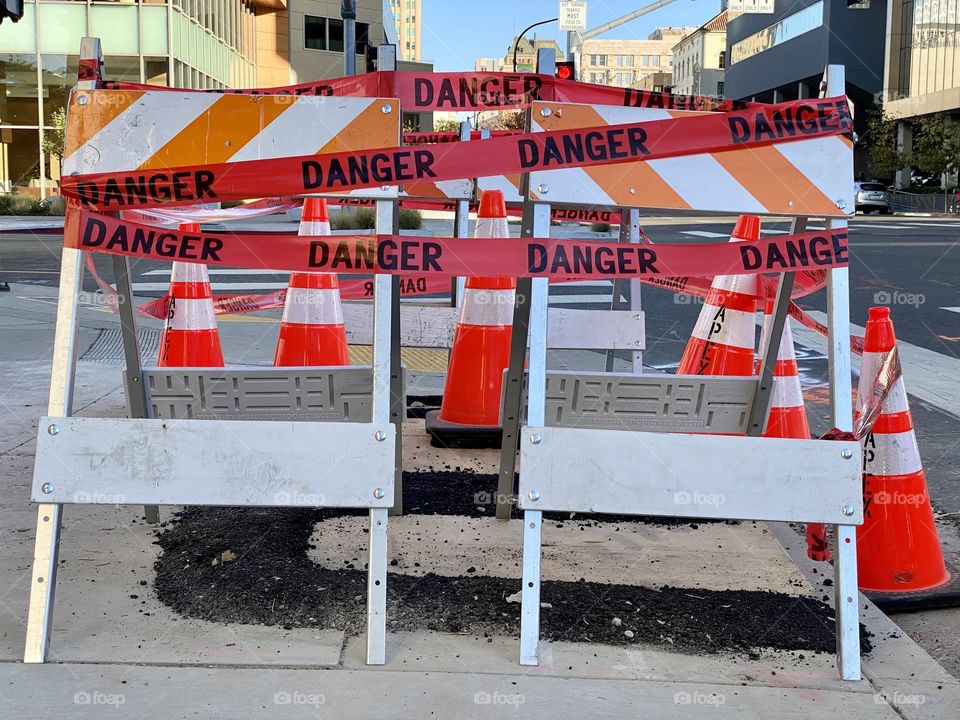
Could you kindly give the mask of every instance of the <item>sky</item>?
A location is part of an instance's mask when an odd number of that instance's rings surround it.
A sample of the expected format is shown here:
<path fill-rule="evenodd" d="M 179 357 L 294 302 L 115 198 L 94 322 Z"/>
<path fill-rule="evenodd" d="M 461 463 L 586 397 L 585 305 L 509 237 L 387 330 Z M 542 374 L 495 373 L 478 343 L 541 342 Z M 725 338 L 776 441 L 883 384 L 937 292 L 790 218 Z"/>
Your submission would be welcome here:
<path fill-rule="evenodd" d="M 473 69 L 477 57 L 503 57 L 516 34 L 532 23 L 557 17 L 558 0 L 422 0 L 422 60 L 434 62 L 436 71 L 464 71 Z M 720 10 L 720 0 L 676 0 L 671 4 L 653 11 L 600 36 L 609 39 L 631 39 L 646 38 L 657 26 L 700 26 Z M 646 5 L 651 0 L 588 0 L 587 25 L 590 29 Z M 532 29 L 525 37 L 554 38 L 565 51 L 566 33 L 559 31 L 555 22 Z"/>

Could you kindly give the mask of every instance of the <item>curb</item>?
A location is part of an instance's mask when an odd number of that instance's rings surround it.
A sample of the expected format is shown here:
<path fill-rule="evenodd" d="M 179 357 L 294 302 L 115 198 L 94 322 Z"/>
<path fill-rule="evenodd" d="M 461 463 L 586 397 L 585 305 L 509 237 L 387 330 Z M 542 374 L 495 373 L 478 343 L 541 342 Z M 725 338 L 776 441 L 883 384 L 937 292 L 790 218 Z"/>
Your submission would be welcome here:
<path fill-rule="evenodd" d="M 892 216 L 909 217 L 918 217 L 941 218 L 956 218 L 960 217 L 954 213 L 932 213 L 910 212 L 894 212 Z"/>

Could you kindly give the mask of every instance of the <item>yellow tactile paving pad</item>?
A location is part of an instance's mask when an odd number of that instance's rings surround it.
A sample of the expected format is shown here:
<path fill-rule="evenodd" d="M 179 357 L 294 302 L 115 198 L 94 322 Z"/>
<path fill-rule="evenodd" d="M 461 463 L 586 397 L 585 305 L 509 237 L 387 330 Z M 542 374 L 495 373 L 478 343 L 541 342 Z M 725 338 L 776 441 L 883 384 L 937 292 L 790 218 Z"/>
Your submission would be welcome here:
<path fill-rule="evenodd" d="M 448 351 L 444 349 L 424 349 L 401 347 L 401 362 L 408 370 L 425 372 L 429 371 L 442 372 L 447 371 L 448 357 Z M 349 345 L 349 351 L 351 364 L 358 365 L 371 364 L 373 359 L 373 347 L 367 346 Z"/>

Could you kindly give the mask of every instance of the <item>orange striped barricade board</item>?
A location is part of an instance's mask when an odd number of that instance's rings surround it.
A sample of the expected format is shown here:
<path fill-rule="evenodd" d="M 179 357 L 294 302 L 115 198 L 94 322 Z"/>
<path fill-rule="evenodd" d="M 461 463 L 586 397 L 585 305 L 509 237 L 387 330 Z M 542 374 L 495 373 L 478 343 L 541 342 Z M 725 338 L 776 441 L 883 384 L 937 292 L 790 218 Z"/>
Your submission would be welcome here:
<path fill-rule="evenodd" d="M 592 126 L 597 126 L 605 124 L 613 124 L 612 120 L 605 123 L 603 119 L 610 111 L 618 111 L 624 109 L 629 109 L 630 122 L 655 121 L 699 115 L 707 111 L 695 111 L 673 110 L 652 107 L 639 107 L 623 108 L 616 106 L 585 106 L 579 105 L 576 107 L 588 107 L 593 109 L 597 115 L 592 119 Z M 524 200 L 520 190 L 521 174 L 511 174 L 482 177 L 477 179 L 478 190 L 497 189 L 503 192 L 507 203 L 519 203 Z M 543 108 L 535 108 L 536 114 L 532 117 L 532 131 L 544 130 L 543 126 L 537 122 L 538 118 L 543 119 Z M 567 129 L 566 125 L 557 125 L 555 129 Z M 562 202 L 553 197 L 549 197 L 552 203 Z M 610 207 L 611 203 L 604 199 L 603 205 Z M 578 204 L 591 204 L 586 202 L 578 202 Z M 558 104 L 552 102 L 551 106 Z"/>
<path fill-rule="evenodd" d="M 399 141 L 399 105 L 396 99 L 154 91 L 106 90 L 74 90 L 69 101 L 67 134 L 63 168 L 63 175 L 169 168 L 394 147 Z M 205 196 L 202 178 L 185 177 L 181 187 L 160 189 L 147 178 L 141 187 L 125 189 L 158 200 L 194 200 L 199 204 L 211 199 Z M 397 186 L 387 185 L 337 194 L 353 197 L 396 198 Z M 359 168 L 361 174 L 378 172 L 375 167 Z M 265 194 L 269 194 L 269 184 L 265 178 Z"/>
<path fill-rule="evenodd" d="M 260 368 L 252 378 L 237 370 L 141 369 L 136 342 L 132 340 L 137 365 L 126 370 L 127 389 L 139 384 L 140 400 L 163 405 L 132 419 L 71 417 L 73 339 L 78 320 L 82 253 L 68 244 L 63 250 L 57 335 L 54 347 L 51 403 L 40 428 L 32 499 L 40 504 L 25 656 L 25 662 L 45 662 L 50 643 L 60 510 L 65 503 L 94 503 L 158 505 L 214 505 L 363 508 L 369 512 L 367 602 L 367 663 L 385 663 L 388 511 L 395 502 L 399 434 L 391 419 L 391 277 L 382 274 L 373 279 L 373 367 L 321 368 Z M 397 146 L 400 135 L 399 101 L 387 98 L 260 96 L 225 93 L 84 89 L 74 89 L 69 100 L 64 175 L 141 171 L 137 178 L 116 182 L 117 192 L 154 203 L 199 204 L 210 201 L 208 172 L 196 166 L 336 152 L 361 152 Z M 396 184 L 378 184 L 370 189 L 341 193 L 374 200 L 379 234 L 392 233 Z M 303 393 L 322 384 L 325 392 L 339 385 L 347 393 L 358 384 L 366 385 L 365 399 L 347 414 L 332 397 L 326 404 L 304 402 Z M 152 397 L 145 387 L 161 378 L 167 389 L 200 384 L 199 371 L 212 394 L 208 397 Z M 367 152 L 363 166 L 357 159 L 347 168 L 352 176 L 376 178 L 390 156 Z M 255 394 L 267 387 L 287 389 L 286 405 L 265 407 L 243 394 L 246 387 Z M 242 423 L 225 417 L 224 404 L 246 416 Z M 130 296 L 128 274 L 117 272 L 127 285 L 118 294 Z M 264 194 L 270 194 L 270 176 L 263 177 Z M 124 331 L 136 336 L 135 319 Z M 342 372 L 336 383 L 325 378 Z"/>
<path fill-rule="evenodd" d="M 853 163 L 852 139 L 843 135 L 804 139 L 804 133 L 817 129 L 817 122 L 799 111 L 797 116 L 784 114 L 773 124 L 757 123 L 748 128 L 746 122 L 731 125 L 731 137 L 742 142 L 755 139 L 754 134 L 762 133 L 778 140 L 766 146 L 697 154 L 624 164 L 534 171 L 530 174 L 530 199 L 543 202 L 610 207 L 637 207 L 714 212 L 830 217 L 846 217 L 854 212 L 852 173 Z M 587 128 L 676 117 L 690 117 L 701 114 L 626 107 L 537 102 L 531 107 L 531 128 L 533 132 Z M 587 136 L 581 146 L 546 148 L 539 164 L 548 164 L 547 152 L 555 151 L 558 162 L 565 157 L 596 152 Z M 603 139 L 603 132 L 598 130 L 597 139 Z"/>

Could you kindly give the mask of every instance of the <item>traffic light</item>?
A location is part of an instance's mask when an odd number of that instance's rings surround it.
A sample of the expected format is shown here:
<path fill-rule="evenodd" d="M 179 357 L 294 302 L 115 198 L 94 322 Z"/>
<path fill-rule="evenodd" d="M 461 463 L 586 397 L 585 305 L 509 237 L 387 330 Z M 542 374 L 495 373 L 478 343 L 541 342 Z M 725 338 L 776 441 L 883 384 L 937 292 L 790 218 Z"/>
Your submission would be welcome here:
<path fill-rule="evenodd" d="M 375 72 L 378 68 L 378 46 L 369 44 L 365 44 L 365 52 L 364 50 L 365 60 L 366 72 Z"/>
<path fill-rule="evenodd" d="M 575 63 L 572 61 L 564 61 L 556 63 L 555 77 L 565 80 L 575 80 Z"/>

